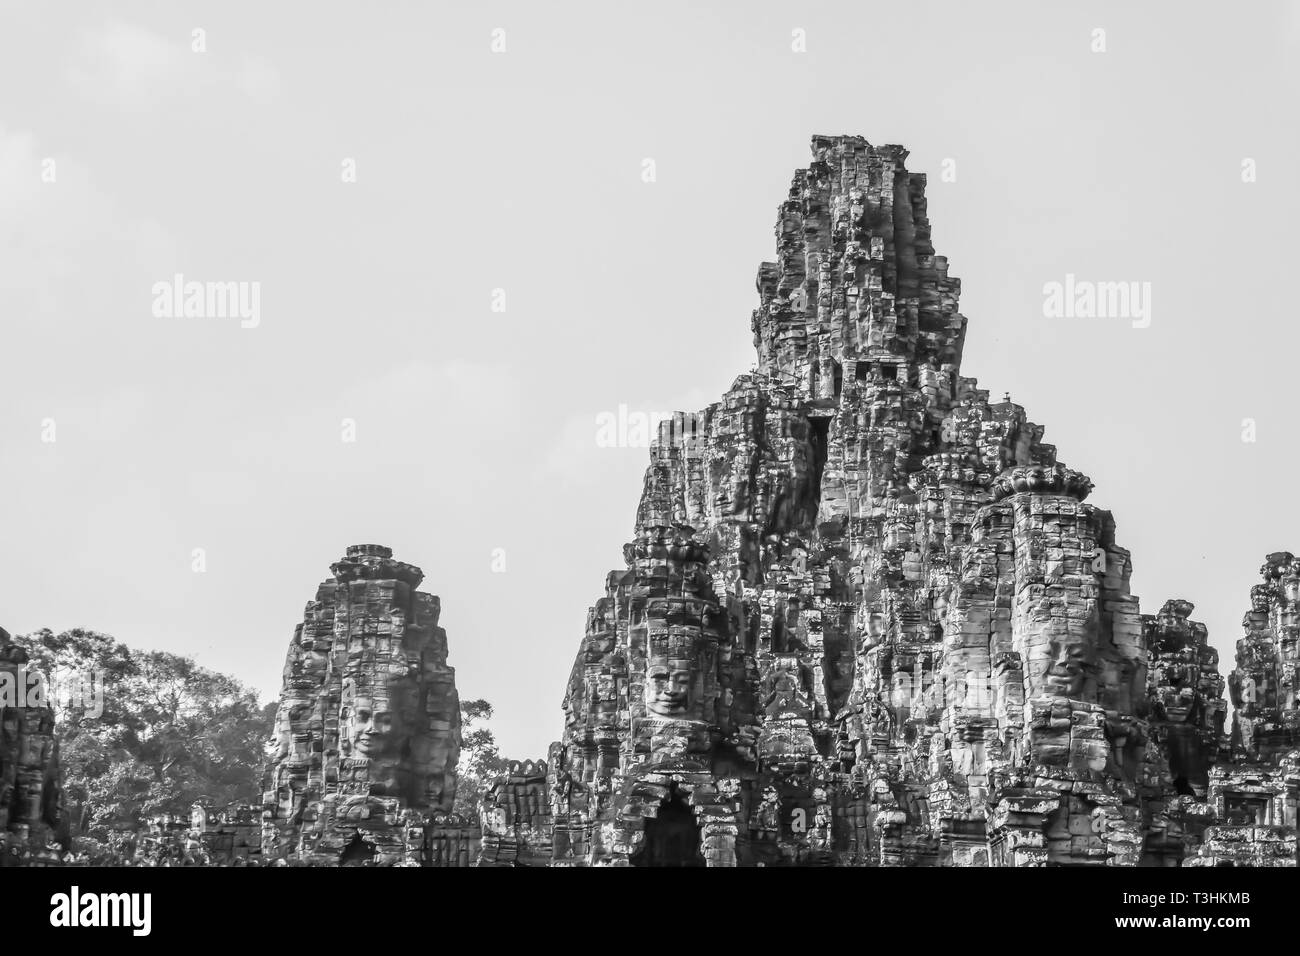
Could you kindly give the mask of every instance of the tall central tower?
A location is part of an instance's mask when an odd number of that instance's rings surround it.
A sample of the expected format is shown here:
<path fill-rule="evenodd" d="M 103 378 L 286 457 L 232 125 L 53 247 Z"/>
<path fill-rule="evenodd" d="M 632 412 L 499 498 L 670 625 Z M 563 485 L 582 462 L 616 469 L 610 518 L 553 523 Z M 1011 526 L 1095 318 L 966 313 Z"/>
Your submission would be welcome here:
<path fill-rule="evenodd" d="M 860 137 L 817 137 L 777 216 L 777 259 L 760 265 L 752 327 L 759 363 L 685 430 L 666 423 L 652 451 L 626 568 L 612 573 L 590 619 L 565 697 L 566 733 L 550 754 L 557 863 L 936 865 L 1137 864 L 1150 818 L 1163 808 L 1168 760 L 1148 732 L 1148 651 L 1136 599 L 1129 594 L 1130 554 L 1116 543 L 1112 515 L 1088 503 L 1090 479 L 1063 465 L 1019 404 L 994 401 L 959 369 L 967 321 L 958 311 L 959 284 L 931 243 L 922 175 L 907 172 L 901 146 L 873 147 Z"/>

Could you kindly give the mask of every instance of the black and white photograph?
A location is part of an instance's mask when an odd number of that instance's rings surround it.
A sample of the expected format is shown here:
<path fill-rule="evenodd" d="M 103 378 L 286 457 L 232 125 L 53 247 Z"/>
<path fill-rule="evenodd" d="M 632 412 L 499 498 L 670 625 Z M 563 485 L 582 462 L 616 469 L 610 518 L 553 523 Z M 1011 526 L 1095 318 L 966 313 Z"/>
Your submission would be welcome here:
<path fill-rule="evenodd" d="M 422 909 L 461 929 L 597 944 L 597 920 L 630 939 L 683 913 L 749 927 L 828 926 L 857 937 L 887 918 L 997 945 L 1021 933 L 1240 944 L 1243 929 L 1290 935 L 1300 794 L 1300 526 L 1293 276 L 1300 258 L 1300 3 L 890 0 L 512 0 L 352 3 L 345 0 L 0 0 L 0 869 L 0 918 L 55 941 L 268 944 L 415 933 Z M 614 868 L 623 873 L 479 873 Z"/>

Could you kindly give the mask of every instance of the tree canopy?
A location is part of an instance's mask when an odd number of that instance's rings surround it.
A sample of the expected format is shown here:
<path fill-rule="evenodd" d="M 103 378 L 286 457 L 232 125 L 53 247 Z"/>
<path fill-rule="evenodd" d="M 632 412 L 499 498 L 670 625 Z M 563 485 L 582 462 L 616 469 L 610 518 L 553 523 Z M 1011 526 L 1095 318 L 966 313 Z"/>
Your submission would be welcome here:
<path fill-rule="evenodd" d="M 53 691 L 48 701 L 56 710 L 66 805 L 77 850 L 95 860 L 108 860 L 120 854 L 121 842 L 153 814 L 187 814 L 195 801 L 214 806 L 258 802 L 263 751 L 274 718 L 275 704 L 260 705 L 256 692 L 232 677 L 201 667 L 189 658 L 165 652 L 134 650 L 106 635 L 80 628 L 56 634 L 44 629 L 15 639 L 30 655 L 29 669 L 41 671 Z M 102 699 L 71 704 L 58 691 L 70 678 L 102 687 Z"/>
<path fill-rule="evenodd" d="M 478 820 L 482 791 L 499 774 L 504 773 L 509 761 L 501 756 L 493 731 L 485 725 L 493 715 L 493 705 L 485 699 L 461 701 L 462 723 L 462 749 L 458 770 L 459 776 L 454 810 L 457 814 L 472 820 Z"/>

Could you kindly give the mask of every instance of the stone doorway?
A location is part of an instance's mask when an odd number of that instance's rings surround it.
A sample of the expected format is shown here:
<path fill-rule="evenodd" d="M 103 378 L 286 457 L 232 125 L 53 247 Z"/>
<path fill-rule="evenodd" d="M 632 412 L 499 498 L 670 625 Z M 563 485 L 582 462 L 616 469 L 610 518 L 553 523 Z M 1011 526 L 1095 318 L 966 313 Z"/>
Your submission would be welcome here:
<path fill-rule="evenodd" d="M 644 839 L 641 847 L 630 859 L 631 865 L 641 867 L 666 867 L 671 868 L 702 867 L 706 865 L 701 850 L 701 831 L 683 793 L 673 784 L 668 797 L 661 803 L 656 818 L 646 818 Z"/>
<path fill-rule="evenodd" d="M 368 866 L 373 864 L 375 850 L 372 845 L 364 841 L 358 832 L 340 854 L 339 865 L 343 867 L 358 866 Z"/>

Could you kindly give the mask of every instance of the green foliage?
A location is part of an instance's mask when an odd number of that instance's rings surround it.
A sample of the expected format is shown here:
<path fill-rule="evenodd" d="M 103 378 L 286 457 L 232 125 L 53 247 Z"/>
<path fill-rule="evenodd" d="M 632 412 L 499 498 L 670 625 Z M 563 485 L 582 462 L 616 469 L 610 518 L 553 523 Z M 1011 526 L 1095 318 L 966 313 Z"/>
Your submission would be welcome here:
<path fill-rule="evenodd" d="M 508 760 L 501 756 L 493 732 L 485 724 L 493 715 L 493 706 L 483 698 L 461 702 L 462 729 L 462 748 L 458 770 L 459 776 L 454 811 L 470 820 L 477 820 L 483 791 L 497 775 L 504 772 L 508 765 Z"/>
<path fill-rule="evenodd" d="M 29 651 L 31 669 L 44 673 L 53 686 L 70 674 L 101 673 L 103 684 L 102 713 L 94 716 L 84 707 L 69 707 L 53 693 L 50 701 L 57 713 L 66 806 L 76 849 L 93 860 L 113 858 L 128 834 L 150 815 L 164 813 L 187 815 L 195 801 L 214 806 L 258 802 L 264 742 L 268 739 L 276 705 L 259 706 L 256 693 L 233 678 L 202 668 L 191 659 L 164 652 L 133 650 L 104 634 L 78 629 L 56 635 L 46 629 L 15 639 Z"/>

